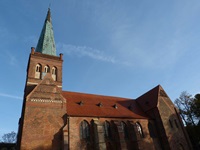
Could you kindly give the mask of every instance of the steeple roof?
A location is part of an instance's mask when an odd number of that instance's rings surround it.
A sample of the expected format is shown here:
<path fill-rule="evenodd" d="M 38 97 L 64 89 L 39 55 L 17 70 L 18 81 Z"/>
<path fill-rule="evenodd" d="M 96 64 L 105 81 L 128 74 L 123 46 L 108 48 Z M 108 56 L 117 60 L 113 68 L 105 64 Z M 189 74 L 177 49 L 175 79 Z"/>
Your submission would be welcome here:
<path fill-rule="evenodd" d="M 52 23 L 51 18 L 51 13 L 49 8 L 48 11 L 43 27 L 43 28 L 40 35 L 36 49 L 36 52 L 39 52 L 45 54 L 52 55 L 56 56 L 56 50 L 54 38 Z"/>

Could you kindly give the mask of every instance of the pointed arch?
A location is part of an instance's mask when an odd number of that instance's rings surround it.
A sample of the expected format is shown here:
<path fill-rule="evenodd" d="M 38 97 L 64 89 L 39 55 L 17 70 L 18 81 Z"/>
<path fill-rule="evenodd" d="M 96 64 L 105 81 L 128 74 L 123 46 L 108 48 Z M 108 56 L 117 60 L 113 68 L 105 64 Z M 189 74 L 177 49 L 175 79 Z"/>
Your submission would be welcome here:
<path fill-rule="evenodd" d="M 41 79 L 42 65 L 41 64 L 37 64 L 35 67 L 35 78 L 40 79 Z"/>
<path fill-rule="evenodd" d="M 143 132 L 142 127 L 139 122 L 136 122 L 135 125 L 136 125 L 136 129 L 138 133 L 140 136 L 140 138 L 144 138 L 144 136 Z"/>
<path fill-rule="evenodd" d="M 90 136 L 90 128 L 89 123 L 85 120 L 83 120 L 80 124 L 80 138 L 83 140 L 89 140 Z"/>

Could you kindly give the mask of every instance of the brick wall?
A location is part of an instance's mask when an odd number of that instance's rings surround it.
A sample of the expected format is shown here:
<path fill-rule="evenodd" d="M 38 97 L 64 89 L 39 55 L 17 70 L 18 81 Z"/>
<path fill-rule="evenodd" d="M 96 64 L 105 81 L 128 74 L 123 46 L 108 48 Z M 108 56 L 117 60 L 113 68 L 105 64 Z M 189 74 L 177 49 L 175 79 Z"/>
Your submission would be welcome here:
<path fill-rule="evenodd" d="M 149 121 L 146 119 L 131 119 L 109 118 L 102 118 L 82 117 L 69 117 L 69 124 L 68 122 L 69 128 L 69 149 L 72 150 L 86 149 L 86 144 L 88 143 L 90 149 L 105 149 L 105 147 L 110 147 L 110 149 L 131 149 L 129 150 L 136 149 L 149 149 L 154 150 L 154 148 L 159 146 L 154 145 L 159 143 L 156 137 L 152 138 L 149 133 L 148 125 Z M 111 127 L 112 137 L 109 139 L 103 136 L 98 137 L 98 141 L 96 141 L 95 134 L 96 136 L 99 129 L 95 128 L 94 123 L 99 125 L 97 126 L 103 126 L 103 130 L 104 130 L 104 126 L 105 121 L 108 121 L 111 125 Z M 88 142 L 86 142 L 81 139 L 80 130 L 80 125 L 83 120 L 87 121 L 89 123 L 91 136 Z M 140 135 L 134 135 L 138 137 L 134 137 L 133 130 L 135 131 L 133 125 L 137 122 L 139 122 L 142 128 L 144 136 L 144 138 L 140 137 Z M 128 138 L 125 138 L 123 133 L 120 128 L 120 124 L 122 121 L 127 124 L 128 130 Z M 98 144 L 100 145 L 95 145 Z"/>
<path fill-rule="evenodd" d="M 63 143 L 63 135 L 62 130 L 65 125 L 66 121 L 64 117 L 66 113 L 66 101 L 62 95 L 60 89 L 56 85 L 51 77 L 51 74 L 47 74 L 43 80 L 32 90 L 25 100 L 25 106 L 22 120 L 21 124 L 22 130 L 21 141 L 20 146 L 21 144 L 21 150 L 31 149 L 38 150 L 36 149 L 46 150 L 44 149 L 58 150 L 62 149 Z"/>

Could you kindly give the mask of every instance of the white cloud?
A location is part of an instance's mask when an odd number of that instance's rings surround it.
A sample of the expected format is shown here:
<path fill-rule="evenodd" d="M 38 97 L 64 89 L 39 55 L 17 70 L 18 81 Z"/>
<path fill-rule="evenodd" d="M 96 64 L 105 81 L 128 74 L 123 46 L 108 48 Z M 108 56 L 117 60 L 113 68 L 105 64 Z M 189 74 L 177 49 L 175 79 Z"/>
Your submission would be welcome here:
<path fill-rule="evenodd" d="M 96 5 L 89 3 L 84 3 L 83 6 L 92 8 L 90 9 L 81 9 L 80 15 L 84 14 L 90 16 L 90 25 L 95 27 L 94 33 L 97 33 L 96 40 L 94 35 L 92 41 L 100 41 L 103 46 L 101 47 L 108 47 L 109 51 L 108 52 L 102 51 L 98 47 L 98 42 L 97 43 L 97 49 L 85 46 L 78 46 L 61 44 L 62 51 L 69 55 L 73 55 L 79 57 L 87 57 L 101 61 L 116 64 L 121 64 L 126 66 L 149 69 L 155 68 L 156 69 L 164 69 L 175 66 L 184 56 L 190 47 L 192 36 L 187 32 L 191 31 L 190 26 L 194 19 L 189 17 L 194 16 L 199 9 L 199 5 L 190 4 L 197 9 L 190 12 L 185 10 L 190 9 L 190 6 L 183 4 L 179 2 L 175 3 L 175 6 L 179 6 L 179 10 L 175 9 L 174 5 L 158 7 L 159 3 L 155 5 L 148 2 L 138 4 L 140 9 L 132 9 L 134 5 L 129 5 L 133 3 L 122 3 L 117 2 L 111 5 L 112 1 L 104 1 Z M 166 12 L 169 8 L 170 12 L 166 14 Z M 178 5 L 185 5 L 185 7 L 181 7 Z M 83 13 L 82 10 L 88 10 Z M 147 8 L 147 10 L 142 9 L 140 8 Z M 149 4 L 153 6 L 149 8 Z"/>
<path fill-rule="evenodd" d="M 59 48 L 62 52 L 67 54 L 68 55 L 74 55 L 78 57 L 87 57 L 97 60 L 105 62 L 113 63 L 113 64 L 118 62 L 116 61 L 115 57 L 107 55 L 103 52 L 99 50 L 89 47 L 85 46 L 78 46 L 66 44 L 57 44 L 57 48 L 58 46 Z"/>
<path fill-rule="evenodd" d="M 10 95 L 11 94 L 0 93 L 1 98 L 2 97 L 6 97 L 15 99 L 19 99 L 22 100 L 23 98 L 18 96 Z"/>

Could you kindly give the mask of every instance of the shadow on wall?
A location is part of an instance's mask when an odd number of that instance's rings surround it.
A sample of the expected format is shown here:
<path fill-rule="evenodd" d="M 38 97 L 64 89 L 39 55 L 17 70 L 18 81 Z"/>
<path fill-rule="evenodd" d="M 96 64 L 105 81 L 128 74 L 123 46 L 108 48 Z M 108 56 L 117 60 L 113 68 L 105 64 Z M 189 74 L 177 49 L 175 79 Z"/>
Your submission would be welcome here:
<path fill-rule="evenodd" d="M 56 134 L 54 134 L 52 142 L 52 145 L 49 146 L 41 145 L 37 147 L 32 149 L 33 150 L 62 150 L 63 148 L 63 128 L 66 126 L 67 122 L 67 115 L 65 115 L 67 114 L 63 115 L 62 120 L 63 118 L 63 125 L 60 129 Z"/>
<path fill-rule="evenodd" d="M 168 123 L 168 127 L 167 129 L 169 134 L 168 139 L 171 147 L 176 150 L 188 150 L 193 148 L 191 148 L 191 144 L 190 142 L 191 138 L 188 137 L 186 130 L 184 126 L 180 117 L 175 114 L 172 114 L 169 118 Z"/>
<path fill-rule="evenodd" d="M 62 150 L 62 132 L 60 131 L 54 135 L 54 139 L 52 141 L 52 145 L 49 146 L 41 145 L 32 149 L 33 150 Z"/>
<path fill-rule="evenodd" d="M 62 149 L 63 141 L 62 143 L 63 139 L 63 133 L 61 128 L 59 132 L 58 132 L 54 135 L 54 139 L 52 141 L 52 150 L 61 150 Z M 46 150 L 45 148 L 44 150 Z"/>

